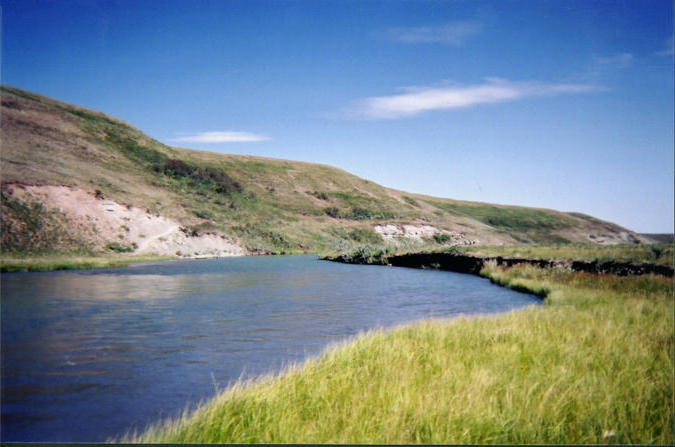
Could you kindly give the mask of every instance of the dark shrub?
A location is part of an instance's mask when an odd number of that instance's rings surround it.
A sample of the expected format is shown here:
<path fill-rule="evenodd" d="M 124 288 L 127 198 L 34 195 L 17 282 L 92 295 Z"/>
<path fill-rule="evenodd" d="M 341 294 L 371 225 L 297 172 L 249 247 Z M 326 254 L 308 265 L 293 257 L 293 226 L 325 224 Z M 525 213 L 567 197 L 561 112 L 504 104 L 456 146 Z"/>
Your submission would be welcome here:
<path fill-rule="evenodd" d="M 112 243 L 108 243 L 106 247 L 110 250 L 114 251 L 118 253 L 132 252 L 134 249 L 134 247 L 128 246 L 123 246 L 121 245 L 117 242 L 110 242 Z"/>
<path fill-rule="evenodd" d="M 451 241 L 451 239 L 452 239 L 450 235 L 445 233 L 434 233 L 433 238 L 436 243 L 443 244 Z"/>
<path fill-rule="evenodd" d="M 164 161 L 162 171 L 171 178 L 188 178 L 197 183 L 212 186 L 216 193 L 225 194 L 234 192 L 241 193 L 243 189 L 240 184 L 233 179 L 222 170 L 211 167 L 199 167 L 191 165 L 181 160 L 175 159 L 168 159 Z"/>
<path fill-rule="evenodd" d="M 339 218 L 339 209 L 336 207 L 328 207 L 324 209 L 325 214 L 326 214 L 331 217 L 335 218 Z"/>

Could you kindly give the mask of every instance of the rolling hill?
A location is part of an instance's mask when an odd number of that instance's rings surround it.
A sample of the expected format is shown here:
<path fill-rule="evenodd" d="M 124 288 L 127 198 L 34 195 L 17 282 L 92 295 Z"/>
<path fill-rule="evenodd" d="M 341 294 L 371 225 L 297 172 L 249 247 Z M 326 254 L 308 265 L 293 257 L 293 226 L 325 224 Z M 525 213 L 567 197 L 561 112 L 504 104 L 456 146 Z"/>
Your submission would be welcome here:
<path fill-rule="evenodd" d="M 649 242 L 647 238 L 614 224 L 579 213 L 472 202 L 414 194 L 387 188 L 330 166 L 261 157 L 212 153 L 164 145 L 124 122 L 100 113 L 4 85 L 1 90 L 2 252 L 19 253 L 84 251 L 151 252 L 193 257 L 262 253 L 320 252 L 345 249 L 364 243 L 414 244 L 422 241 L 439 244 L 507 245 L 521 243 L 592 243 L 605 244 Z"/>

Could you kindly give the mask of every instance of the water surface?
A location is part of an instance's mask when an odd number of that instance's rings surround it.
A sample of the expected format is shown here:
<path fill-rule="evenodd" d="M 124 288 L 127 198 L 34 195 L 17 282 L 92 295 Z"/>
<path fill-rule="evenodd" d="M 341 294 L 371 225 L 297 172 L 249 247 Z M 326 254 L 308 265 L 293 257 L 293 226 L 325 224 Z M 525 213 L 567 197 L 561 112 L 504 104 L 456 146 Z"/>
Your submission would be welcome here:
<path fill-rule="evenodd" d="M 537 298 L 495 286 L 488 281 L 474 276 L 440 271 L 337 264 L 306 257 L 254 257 L 166 262 L 103 270 L 3 274 L 1 280 L 2 305 L 1 436 L 3 441 L 102 441 L 134 429 L 140 430 L 161 417 L 174 416 L 188 405 L 210 397 L 236 379 L 278 370 L 284 365 L 320 353 L 327 345 L 371 328 L 389 326 L 426 317 L 450 317 L 462 314 L 501 312 L 539 302 Z"/>

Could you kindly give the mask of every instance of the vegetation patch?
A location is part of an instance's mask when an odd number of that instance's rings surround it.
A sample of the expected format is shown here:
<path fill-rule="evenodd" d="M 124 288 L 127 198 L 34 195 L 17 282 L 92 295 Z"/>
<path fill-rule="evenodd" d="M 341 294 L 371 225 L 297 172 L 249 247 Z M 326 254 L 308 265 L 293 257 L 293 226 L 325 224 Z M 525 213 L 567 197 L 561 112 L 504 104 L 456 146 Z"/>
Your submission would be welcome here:
<path fill-rule="evenodd" d="M 111 242 L 106 245 L 107 249 L 117 253 L 129 253 L 134 251 L 136 247 L 132 246 L 123 246 L 117 242 Z"/>
<path fill-rule="evenodd" d="M 535 209 L 499 207 L 488 205 L 465 205 L 461 204 L 432 201 L 427 201 L 432 205 L 456 215 L 468 216 L 496 228 L 521 231 L 534 230 L 547 230 L 560 229 L 569 227 L 570 222 L 562 217 L 554 214 Z"/>
<path fill-rule="evenodd" d="M 489 246 L 464 246 L 460 248 L 462 253 L 490 256 L 516 257 L 534 259 L 569 260 L 608 262 L 653 263 L 673 266 L 673 243 L 659 243 L 657 244 L 624 244 L 608 246 L 603 246 L 596 244 L 576 244 L 542 245 Z"/>
<path fill-rule="evenodd" d="M 254 225 L 256 224 L 247 223 L 242 225 L 234 225 L 229 229 L 242 239 L 248 241 L 247 246 L 248 250 L 254 252 L 261 252 L 265 254 L 290 254 L 295 252 L 298 247 L 285 235 L 262 224 Z"/>
<path fill-rule="evenodd" d="M 58 249 L 78 250 L 86 248 L 87 244 L 69 233 L 67 229 L 73 227 L 63 213 L 46 209 L 40 202 L 26 202 L 13 198 L 4 188 L 0 194 L 0 246 L 2 253 L 21 254 L 49 252 Z"/>
<path fill-rule="evenodd" d="M 528 243 L 569 243 L 567 239 L 560 235 L 552 233 L 555 231 L 567 229 L 574 225 L 572 219 L 562 214 L 527 208 L 501 207 L 490 205 L 472 205 L 426 200 L 430 205 L 456 216 L 468 217 L 479 221 L 492 227 L 498 231 L 510 235 L 519 242 Z"/>
<path fill-rule="evenodd" d="M 374 219 L 379 220 L 383 220 L 396 218 L 396 214 L 392 212 L 381 210 L 373 210 L 365 208 L 353 208 L 349 213 L 344 216 L 348 219 L 359 220 L 369 220 Z"/>
<path fill-rule="evenodd" d="M 373 230 L 369 228 L 365 229 L 354 229 L 348 232 L 348 236 L 350 240 L 360 243 L 367 244 L 379 244 L 384 242 L 382 236 Z"/>
<path fill-rule="evenodd" d="M 433 239 L 436 243 L 441 244 L 445 244 L 452 241 L 452 238 L 449 234 L 445 233 L 436 233 L 433 235 Z"/>
<path fill-rule="evenodd" d="M 174 258 L 163 256 L 149 256 L 117 257 L 105 256 L 88 252 L 83 252 L 79 253 L 44 253 L 40 255 L 10 256 L 0 256 L 0 272 L 4 273 L 13 272 L 47 271 L 62 270 L 75 270 L 101 268 L 123 267 L 136 262 L 148 262 L 173 259 Z"/>
<path fill-rule="evenodd" d="M 106 142 L 115 149 L 121 152 L 130 159 L 152 165 L 159 165 L 165 160 L 165 155 L 155 149 L 139 144 L 137 140 L 115 131 L 114 129 L 106 129 L 105 132 L 106 138 Z"/>
<path fill-rule="evenodd" d="M 409 196 L 402 196 L 402 199 L 409 204 L 415 207 L 419 207 L 420 206 L 418 202 L 413 198 Z"/>
<path fill-rule="evenodd" d="M 362 245 L 347 253 L 334 258 L 327 258 L 325 259 L 338 260 L 347 264 L 382 265 L 388 265 L 388 258 L 394 254 L 394 249 L 389 247 L 384 247 L 376 245 L 367 245 Z"/>
<path fill-rule="evenodd" d="M 325 214 L 333 218 L 339 218 L 341 217 L 340 210 L 336 207 L 325 207 L 324 210 Z"/>
<path fill-rule="evenodd" d="M 308 195 L 309 194 L 317 198 L 318 199 L 326 201 L 330 200 L 328 195 L 324 192 L 314 191 L 308 191 Z"/>
<path fill-rule="evenodd" d="M 388 211 L 377 210 L 373 210 L 365 208 L 354 208 L 347 210 L 341 210 L 336 207 L 324 207 L 324 213 L 329 216 L 337 219 L 360 220 L 384 220 L 396 218 L 396 214 Z"/>
<path fill-rule="evenodd" d="M 220 194 L 237 193 L 243 192 L 242 186 L 228 175 L 221 169 L 217 169 L 209 166 L 205 167 L 194 166 L 178 159 L 165 159 L 162 165 L 162 172 L 168 176 L 175 179 L 186 179 L 195 186 L 205 186 L 213 188 L 215 192 Z"/>

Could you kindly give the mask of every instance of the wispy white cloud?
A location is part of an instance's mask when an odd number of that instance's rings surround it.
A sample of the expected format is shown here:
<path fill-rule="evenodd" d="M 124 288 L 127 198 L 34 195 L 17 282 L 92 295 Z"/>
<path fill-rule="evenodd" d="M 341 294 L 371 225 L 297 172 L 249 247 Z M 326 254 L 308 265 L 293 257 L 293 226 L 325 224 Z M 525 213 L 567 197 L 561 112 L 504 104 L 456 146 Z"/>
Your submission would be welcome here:
<path fill-rule="evenodd" d="M 666 44 L 665 45 L 665 49 L 662 50 L 657 52 L 656 54 L 660 56 L 673 56 L 675 53 L 675 36 L 671 35 L 667 40 Z"/>
<path fill-rule="evenodd" d="M 467 39 L 480 33 L 483 28 L 481 23 L 469 21 L 458 21 L 439 26 L 405 27 L 390 28 L 376 33 L 379 37 L 389 40 L 405 43 L 435 43 L 448 44 L 458 46 L 464 43 Z"/>
<path fill-rule="evenodd" d="M 228 131 L 211 131 L 209 132 L 203 132 L 192 135 L 184 136 L 173 139 L 172 141 L 178 142 L 199 143 L 224 143 L 247 142 L 256 142 L 270 140 L 268 137 L 248 132 Z"/>
<path fill-rule="evenodd" d="M 494 78 L 489 78 L 482 84 L 462 86 L 457 85 L 446 87 L 420 87 L 404 88 L 405 93 L 395 95 L 364 98 L 354 102 L 346 112 L 347 116 L 354 118 L 373 119 L 393 119 L 409 117 L 425 112 L 436 110 L 443 110 L 464 108 L 476 105 L 512 101 L 529 97 L 585 93 L 598 90 L 598 86 L 570 83 L 552 84 L 533 82 L 515 82 Z"/>
<path fill-rule="evenodd" d="M 633 59 L 633 55 L 629 53 L 622 53 L 614 55 L 603 57 L 596 57 L 596 63 L 602 66 L 622 69 L 623 68 L 627 68 L 632 65 Z"/>

